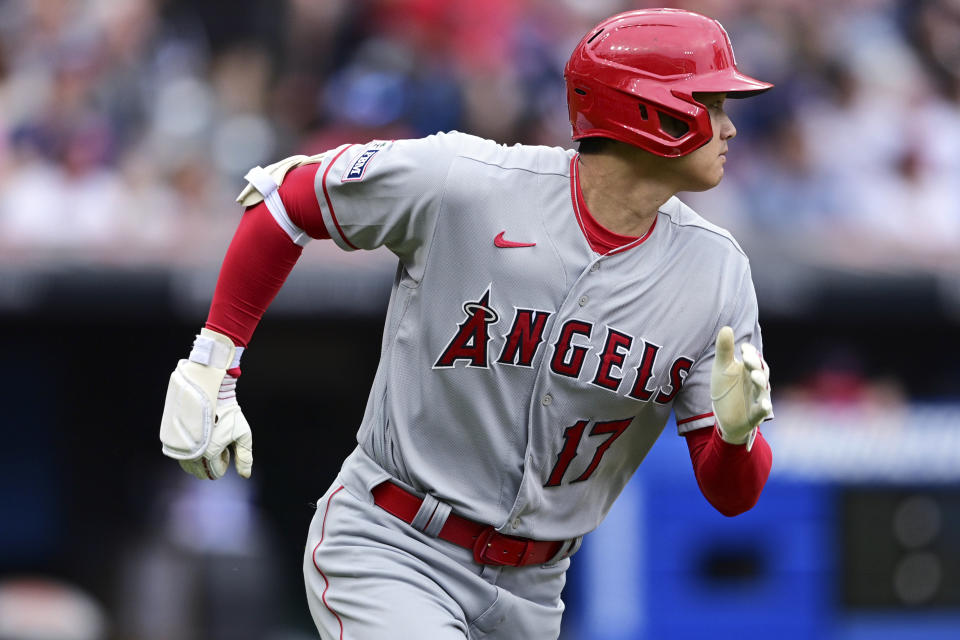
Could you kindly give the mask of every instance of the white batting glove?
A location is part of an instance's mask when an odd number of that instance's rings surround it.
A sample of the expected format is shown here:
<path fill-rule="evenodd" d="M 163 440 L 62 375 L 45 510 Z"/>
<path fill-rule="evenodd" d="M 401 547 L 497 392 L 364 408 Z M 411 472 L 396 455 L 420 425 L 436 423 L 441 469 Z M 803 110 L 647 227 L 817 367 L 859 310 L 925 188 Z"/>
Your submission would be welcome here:
<path fill-rule="evenodd" d="M 250 477 L 252 466 L 252 432 L 236 400 L 235 389 L 237 378 L 227 373 L 227 369 L 237 368 L 243 348 L 235 347 L 229 337 L 205 328 L 196 339 L 188 359 L 180 360 L 170 378 L 160 428 L 160 437 L 164 454 L 179 461 L 184 470 L 201 479 L 218 479 L 227 472 L 231 448 L 236 458 L 236 468 L 239 475 L 246 478 Z"/>
<path fill-rule="evenodd" d="M 770 370 L 753 344 L 745 343 L 741 345 L 742 362 L 735 358 L 735 343 L 733 329 L 726 325 L 719 331 L 716 341 L 716 353 L 711 376 L 711 397 L 714 414 L 723 440 L 733 444 L 747 444 L 747 451 L 751 450 L 760 423 L 772 414 L 769 379 Z"/>

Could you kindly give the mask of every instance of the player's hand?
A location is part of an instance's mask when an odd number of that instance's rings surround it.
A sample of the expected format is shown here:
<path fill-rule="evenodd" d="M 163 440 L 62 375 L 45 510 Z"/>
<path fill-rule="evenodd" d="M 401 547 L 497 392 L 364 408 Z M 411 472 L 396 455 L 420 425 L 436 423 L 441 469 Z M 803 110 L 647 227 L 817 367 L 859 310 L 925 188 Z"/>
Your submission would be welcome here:
<path fill-rule="evenodd" d="M 716 341 L 716 353 L 711 376 L 711 399 L 721 436 L 727 443 L 747 444 L 748 452 L 752 447 L 758 425 L 772 414 L 769 379 L 770 369 L 754 346 L 748 343 L 741 344 L 742 361 L 736 360 L 734 334 L 730 327 L 726 326 L 719 331 Z"/>
<path fill-rule="evenodd" d="M 250 428 L 236 400 L 235 389 L 237 378 L 227 373 L 227 368 L 239 367 L 236 356 L 237 350 L 229 338 L 217 332 L 204 328 L 195 342 L 189 359 L 180 360 L 170 378 L 160 428 L 160 437 L 164 454 L 179 461 L 183 469 L 201 479 L 218 479 L 226 473 L 232 449 L 235 456 L 237 473 L 243 477 L 250 477 L 252 465 L 252 436 Z"/>

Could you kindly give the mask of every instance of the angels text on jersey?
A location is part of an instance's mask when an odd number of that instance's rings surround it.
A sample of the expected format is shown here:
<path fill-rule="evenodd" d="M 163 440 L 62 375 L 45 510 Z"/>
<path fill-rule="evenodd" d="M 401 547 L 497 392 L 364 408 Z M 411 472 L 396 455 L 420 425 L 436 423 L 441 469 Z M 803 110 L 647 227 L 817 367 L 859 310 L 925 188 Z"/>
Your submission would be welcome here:
<path fill-rule="evenodd" d="M 668 377 L 661 382 L 654 380 L 660 370 L 657 360 L 662 347 L 650 341 L 606 326 L 602 349 L 596 355 L 596 363 L 588 367 L 588 355 L 595 347 L 578 344 L 577 339 L 591 340 L 598 329 L 589 321 L 572 318 L 565 320 L 557 338 L 550 346 L 550 369 L 553 374 L 579 379 L 584 370 L 588 369 L 590 384 L 615 393 L 625 389 L 628 397 L 643 402 L 653 401 L 660 404 L 669 404 L 679 391 L 695 359 L 680 355 L 667 367 Z M 462 309 L 465 317 L 455 330 L 451 339 L 434 364 L 433 369 L 451 368 L 462 360 L 468 367 L 481 368 L 503 365 L 533 368 L 533 361 L 546 342 L 544 334 L 551 311 L 515 307 L 509 330 L 494 339 L 491 329 L 500 324 L 502 316 L 491 303 L 491 285 L 478 300 L 463 302 Z M 496 351 L 496 357 L 491 357 L 491 350 Z"/>

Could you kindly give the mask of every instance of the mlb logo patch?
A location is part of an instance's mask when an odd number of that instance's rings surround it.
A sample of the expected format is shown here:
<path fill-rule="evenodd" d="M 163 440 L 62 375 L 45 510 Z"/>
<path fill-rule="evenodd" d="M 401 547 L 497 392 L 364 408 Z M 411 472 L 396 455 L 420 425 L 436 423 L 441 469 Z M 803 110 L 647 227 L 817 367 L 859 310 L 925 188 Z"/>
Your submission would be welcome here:
<path fill-rule="evenodd" d="M 369 148 L 359 155 L 341 178 L 341 182 L 355 181 L 359 181 L 363 179 L 366 170 L 372 158 L 381 148 Z"/>

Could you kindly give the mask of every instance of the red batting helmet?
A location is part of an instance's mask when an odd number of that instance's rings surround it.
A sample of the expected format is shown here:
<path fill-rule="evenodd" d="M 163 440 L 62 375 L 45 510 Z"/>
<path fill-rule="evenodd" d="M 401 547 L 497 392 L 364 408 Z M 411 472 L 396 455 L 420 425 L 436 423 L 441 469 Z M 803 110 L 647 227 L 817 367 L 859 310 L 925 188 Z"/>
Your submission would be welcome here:
<path fill-rule="evenodd" d="M 605 20 L 584 36 L 573 52 L 565 68 L 568 106 L 574 140 L 595 136 L 615 139 L 666 157 L 684 156 L 707 143 L 713 134 L 708 111 L 692 97 L 693 92 L 726 92 L 730 98 L 750 97 L 770 89 L 774 85 L 746 76 L 738 71 L 729 35 L 718 21 L 693 12 L 676 9 L 650 9 L 621 13 Z M 661 122 L 661 114 L 666 114 L 685 124 L 688 130 L 678 136 L 667 132 Z"/>

